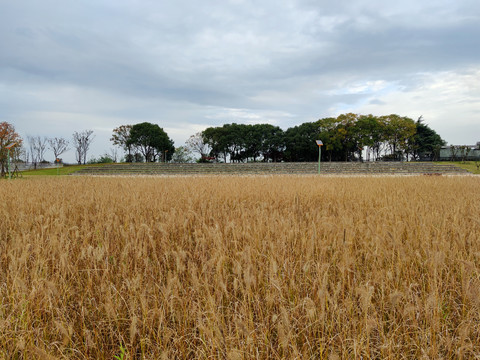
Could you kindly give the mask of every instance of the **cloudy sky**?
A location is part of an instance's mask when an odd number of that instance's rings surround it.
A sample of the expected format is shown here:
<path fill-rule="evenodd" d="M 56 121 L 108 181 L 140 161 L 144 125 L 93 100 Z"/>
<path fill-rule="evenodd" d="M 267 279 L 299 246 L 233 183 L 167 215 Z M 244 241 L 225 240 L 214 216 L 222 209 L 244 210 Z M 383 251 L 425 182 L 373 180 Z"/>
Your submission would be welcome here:
<path fill-rule="evenodd" d="M 209 127 L 229 123 L 270 123 L 286 129 L 304 122 L 348 112 L 379 115 L 394 113 L 416 119 L 420 116 L 450 144 L 473 144 L 480 140 L 480 2 L 476 0 L 302 0 L 264 1 L 242 0 L 42 0 L 0 0 L 0 121 L 11 122 L 22 136 L 60 136 L 70 139 L 73 132 L 91 128 L 96 135 L 90 155 L 98 156 L 113 147 L 109 140 L 114 127 L 147 121 L 159 124 L 180 147 L 190 135 Z M 63 156 L 66 161 L 74 161 L 73 150 Z M 47 159 L 54 160 L 49 151 Z"/>

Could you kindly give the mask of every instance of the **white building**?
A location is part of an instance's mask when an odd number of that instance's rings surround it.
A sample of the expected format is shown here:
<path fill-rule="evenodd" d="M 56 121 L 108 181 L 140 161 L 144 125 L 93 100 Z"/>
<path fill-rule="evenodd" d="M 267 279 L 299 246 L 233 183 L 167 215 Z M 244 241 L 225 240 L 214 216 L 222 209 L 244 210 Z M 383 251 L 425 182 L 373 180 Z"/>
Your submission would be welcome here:
<path fill-rule="evenodd" d="M 439 161 L 458 160 L 456 161 L 465 160 L 470 160 L 468 161 L 476 160 L 480 160 L 480 141 L 475 145 L 453 145 L 445 146 L 441 147 L 439 157 Z"/>

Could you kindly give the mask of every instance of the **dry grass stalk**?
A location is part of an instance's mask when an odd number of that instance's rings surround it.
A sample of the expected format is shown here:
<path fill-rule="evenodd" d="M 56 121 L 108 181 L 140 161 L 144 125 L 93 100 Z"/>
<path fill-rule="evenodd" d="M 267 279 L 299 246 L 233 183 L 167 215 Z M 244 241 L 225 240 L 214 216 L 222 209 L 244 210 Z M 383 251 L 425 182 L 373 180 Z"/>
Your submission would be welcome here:
<path fill-rule="evenodd" d="M 277 176 L 273 177 L 109 178 L 38 179 L 2 182 L 0 192 L 0 358 L 112 359 L 125 345 L 127 358 L 271 359 L 282 358 L 326 359 L 349 358 L 471 358 L 480 352 L 480 202 L 479 179 L 472 177 L 332 178 Z"/>

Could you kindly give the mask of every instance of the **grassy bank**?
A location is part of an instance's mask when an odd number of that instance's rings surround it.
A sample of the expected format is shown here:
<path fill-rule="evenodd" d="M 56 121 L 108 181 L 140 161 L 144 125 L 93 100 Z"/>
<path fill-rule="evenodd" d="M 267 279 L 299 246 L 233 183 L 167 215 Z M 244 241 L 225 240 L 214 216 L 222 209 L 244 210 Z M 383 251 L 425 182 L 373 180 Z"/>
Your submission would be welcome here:
<path fill-rule="evenodd" d="M 454 164 L 459 167 L 465 169 L 474 174 L 480 174 L 480 170 L 477 167 L 474 161 L 466 161 L 465 163 L 460 161 L 457 161 L 453 162 L 450 161 L 446 162 L 436 162 L 439 164 Z"/>
<path fill-rule="evenodd" d="M 30 170 L 21 172 L 22 176 L 28 176 L 26 177 L 35 176 L 49 176 L 64 175 L 68 175 L 73 173 L 79 170 L 93 165 L 68 165 L 62 167 L 56 168 L 40 169 L 34 170 Z M 100 166 L 96 164 L 95 166 Z"/>

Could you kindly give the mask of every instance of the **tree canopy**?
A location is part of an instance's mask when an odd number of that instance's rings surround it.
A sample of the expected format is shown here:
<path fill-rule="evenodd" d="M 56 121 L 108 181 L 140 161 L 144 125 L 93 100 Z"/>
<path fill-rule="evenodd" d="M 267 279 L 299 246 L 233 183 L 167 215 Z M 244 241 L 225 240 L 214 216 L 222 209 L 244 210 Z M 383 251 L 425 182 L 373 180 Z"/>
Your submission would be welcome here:
<path fill-rule="evenodd" d="M 413 155 L 415 159 L 438 160 L 440 148 L 447 143 L 432 129 L 427 125 L 423 121 L 421 116 L 416 123 L 416 133 L 414 136 L 414 140 Z"/>
<path fill-rule="evenodd" d="M 158 159 L 166 161 L 170 160 L 175 150 L 174 144 L 165 131 L 156 124 L 145 122 L 131 126 L 128 139 L 126 142 L 126 147 L 131 146 L 136 148 L 143 156 L 146 162 L 156 162 Z"/>
<path fill-rule="evenodd" d="M 420 120 L 416 122 L 412 119 L 394 114 L 384 116 L 362 115 L 347 113 L 338 116 L 320 119 L 314 122 L 308 122 L 289 128 L 285 131 L 278 127 L 268 124 L 247 125 L 234 123 L 216 127 L 210 127 L 201 132 L 201 144 L 207 146 L 210 151 L 209 155 L 217 161 L 232 162 L 257 161 L 316 161 L 318 157 L 318 150 L 315 140 L 321 139 L 325 146 L 321 156 L 324 161 L 349 161 L 362 160 L 365 154 L 369 160 L 388 160 L 419 159 L 429 156 L 433 159 L 434 150 L 445 144 L 439 135 Z M 195 140 L 200 141 L 198 133 Z"/>
<path fill-rule="evenodd" d="M 113 130 L 113 133 L 111 138 L 110 141 L 112 141 L 114 145 L 121 147 L 123 150 L 127 151 L 128 155 L 131 155 L 131 150 L 132 144 L 129 144 L 130 137 L 130 133 L 132 126 L 133 125 L 121 125 Z"/>
<path fill-rule="evenodd" d="M 12 159 L 17 155 L 16 149 L 20 149 L 23 141 L 21 137 L 17 134 L 13 125 L 7 122 L 0 122 L 0 162 L 1 168 L 0 175 L 4 176 L 7 170 L 8 156 Z M 10 151 L 6 148 L 13 145 Z"/>

